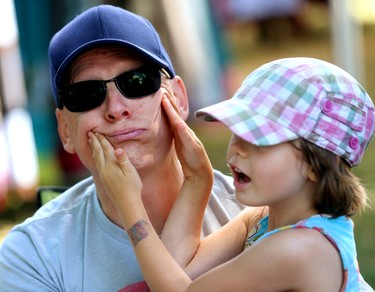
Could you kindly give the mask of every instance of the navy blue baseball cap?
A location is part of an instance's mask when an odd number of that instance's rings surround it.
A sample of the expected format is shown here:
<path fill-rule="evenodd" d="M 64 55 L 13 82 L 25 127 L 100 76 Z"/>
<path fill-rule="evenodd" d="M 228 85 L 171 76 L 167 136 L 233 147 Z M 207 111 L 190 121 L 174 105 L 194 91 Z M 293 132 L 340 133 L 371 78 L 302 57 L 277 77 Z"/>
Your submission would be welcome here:
<path fill-rule="evenodd" d="M 76 17 L 53 36 L 50 43 L 48 52 L 51 83 L 56 105 L 58 106 L 58 91 L 62 89 L 62 83 L 63 77 L 71 64 L 80 54 L 100 45 L 117 45 L 132 49 L 142 57 L 166 70 L 173 79 L 175 73 L 172 64 L 168 55 L 161 42 L 159 35 L 153 26 L 147 19 L 121 8 L 109 5 L 100 5 L 89 9 Z"/>

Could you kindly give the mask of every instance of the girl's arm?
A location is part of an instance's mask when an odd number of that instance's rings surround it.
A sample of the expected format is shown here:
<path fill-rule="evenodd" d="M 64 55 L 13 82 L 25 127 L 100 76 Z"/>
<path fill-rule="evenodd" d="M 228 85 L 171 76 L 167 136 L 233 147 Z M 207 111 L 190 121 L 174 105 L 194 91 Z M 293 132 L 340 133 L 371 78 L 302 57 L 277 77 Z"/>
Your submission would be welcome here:
<path fill-rule="evenodd" d="M 106 190 L 115 204 L 120 215 L 125 229 L 129 236 L 145 279 L 152 291 L 177 291 L 176 287 L 182 289 L 178 291 L 185 291 L 191 281 L 164 246 L 154 229 L 148 217 L 142 201 L 141 195 L 142 183 L 136 170 L 122 149 L 117 149 L 114 151 L 112 146 L 109 142 L 103 135 L 96 133 L 89 133 L 89 142 L 92 148 L 92 154 L 99 172 L 101 180 Z"/>
<path fill-rule="evenodd" d="M 196 135 L 180 117 L 177 113 L 173 100 L 165 98 L 162 102 L 172 128 L 174 132 L 175 147 L 181 164 L 185 179 L 183 185 L 165 224 L 161 237 L 162 241 L 177 262 L 185 269 L 196 253 L 201 240 L 201 232 L 204 213 L 211 191 L 213 183 L 213 170 L 210 162 L 203 145 Z"/>

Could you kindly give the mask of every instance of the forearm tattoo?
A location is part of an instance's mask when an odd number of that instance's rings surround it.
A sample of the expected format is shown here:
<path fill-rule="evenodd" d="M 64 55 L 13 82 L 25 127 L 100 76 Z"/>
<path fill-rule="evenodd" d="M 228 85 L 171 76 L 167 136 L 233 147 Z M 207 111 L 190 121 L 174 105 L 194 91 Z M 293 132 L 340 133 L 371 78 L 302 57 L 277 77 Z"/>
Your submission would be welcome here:
<path fill-rule="evenodd" d="M 128 235 L 132 242 L 135 247 L 142 239 L 146 238 L 149 234 L 147 228 L 148 223 L 144 220 L 142 219 L 134 224 L 131 228 L 127 230 Z"/>

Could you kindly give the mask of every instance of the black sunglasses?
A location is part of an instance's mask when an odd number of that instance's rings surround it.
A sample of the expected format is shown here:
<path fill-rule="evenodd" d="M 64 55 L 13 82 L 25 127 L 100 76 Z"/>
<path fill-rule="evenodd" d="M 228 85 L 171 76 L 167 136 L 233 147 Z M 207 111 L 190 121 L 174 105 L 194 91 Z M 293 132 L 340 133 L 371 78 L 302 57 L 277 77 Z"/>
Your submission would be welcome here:
<path fill-rule="evenodd" d="M 165 70 L 150 66 L 144 66 L 139 68 L 125 72 L 114 78 L 106 80 L 91 80 L 74 83 L 59 91 L 59 108 L 63 108 L 64 105 L 70 112 L 82 112 L 91 110 L 101 105 L 104 101 L 106 97 L 107 88 L 106 84 L 110 82 L 114 82 L 119 91 L 127 98 L 131 99 L 135 99 L 144 97 L 154 93 L 159 90 L 161 83 L 161 72 L 170 78 L 169 74 Z"/>

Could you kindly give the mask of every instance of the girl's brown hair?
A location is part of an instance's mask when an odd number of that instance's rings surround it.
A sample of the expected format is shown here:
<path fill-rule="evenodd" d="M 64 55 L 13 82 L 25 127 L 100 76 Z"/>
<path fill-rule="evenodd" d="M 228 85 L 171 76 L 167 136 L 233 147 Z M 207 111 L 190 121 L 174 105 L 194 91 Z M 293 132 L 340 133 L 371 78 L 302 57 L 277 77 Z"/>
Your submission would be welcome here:
<path fill-rule="evenodd" d="M 362 211 L 367 205 L 368 196 L 366 190 L 360 182 L 359 178 L 354 175 L 351 171 L 351 167 L 342 158 L 303 139 L 299 139 L 297 143 L 293 143 L 297 149 L 301 151 L 305 159 L 312 167 L 317 180 L 317 187 L 314 206 L 318 213 L 330 215 L 335 218 L 343 215 L 352 216 L 358 212 Z"/>

